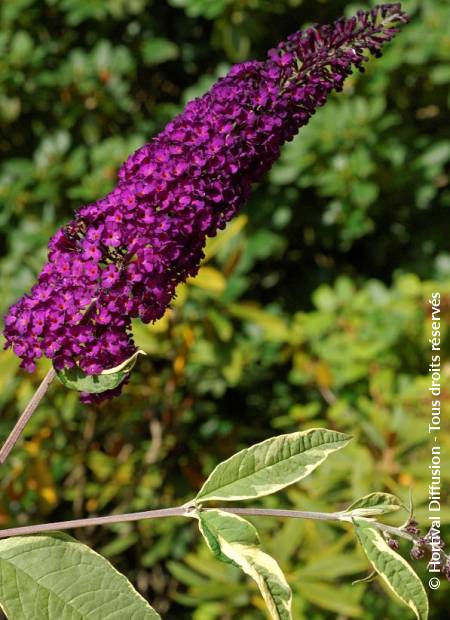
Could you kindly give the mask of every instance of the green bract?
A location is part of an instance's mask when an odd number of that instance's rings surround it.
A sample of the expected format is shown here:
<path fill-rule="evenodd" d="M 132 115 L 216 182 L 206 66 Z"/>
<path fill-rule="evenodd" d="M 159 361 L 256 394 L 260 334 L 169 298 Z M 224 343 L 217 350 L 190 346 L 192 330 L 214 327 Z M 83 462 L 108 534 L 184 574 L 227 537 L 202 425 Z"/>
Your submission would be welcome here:
<path fill-rule="evenodd" d="M 112 368 L 106 369 L 97 375 L 88 375 L 81 370 L 78 366 L 73 367 L 69 369 L 57 370 L 56 373 L 60 381 L 67 387 L 81 392 L 98 393 L 113 389 L 122 383 L 130 373 L 136 363 L 137 357 L 141 354 L 145 355 L 144 351 L 138 350 L 129 358 L 116 367 Z"/>

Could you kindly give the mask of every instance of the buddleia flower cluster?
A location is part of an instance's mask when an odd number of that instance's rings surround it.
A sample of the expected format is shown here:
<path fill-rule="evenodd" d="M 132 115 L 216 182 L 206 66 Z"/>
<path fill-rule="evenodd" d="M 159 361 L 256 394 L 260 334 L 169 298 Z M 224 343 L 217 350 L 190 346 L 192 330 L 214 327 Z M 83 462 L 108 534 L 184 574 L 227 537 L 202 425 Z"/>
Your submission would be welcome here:
<path fill-rule="evenodd" d="M 215 235 L 239 210 L 248 198 L 252 187 L 277 160 L 283 143 L 290 141 L 333 91 L 340 91 L 346 78 L 355 67 L 362 71 L 367 51 L 379 57 L 383 45 L 393 38 L 407 18 L 398 4 L 385 4 L 347 19 L 297 32 L 269 52 L 266 61 L 251 61 L 236 65 L 203 96 L 188 103 L 183 113 L 170 122 L 161 133 L 130 156 L 120 169 L 116 187 L 105 197 L 78 210 L 73 220 L 57 232 L 50 241 L 48 260 L 31 291 L 11 307 L 5 321 L 6 344 L 22 359 L 21 367 L 33 372 L 37 358 L 45 356 L 51 359 L 56 369 L 77 367 L 90 376 L 119 364 L 136 350 L 131 331 L 131 319 L 139 317 L 145 324 L 161 318 L 173 298 L 177 285 L 198 272 L 206 237 Z M 84 400 L 109 397 L 120 391 L 120 387 L 97 396 L 83 394 Z"/>

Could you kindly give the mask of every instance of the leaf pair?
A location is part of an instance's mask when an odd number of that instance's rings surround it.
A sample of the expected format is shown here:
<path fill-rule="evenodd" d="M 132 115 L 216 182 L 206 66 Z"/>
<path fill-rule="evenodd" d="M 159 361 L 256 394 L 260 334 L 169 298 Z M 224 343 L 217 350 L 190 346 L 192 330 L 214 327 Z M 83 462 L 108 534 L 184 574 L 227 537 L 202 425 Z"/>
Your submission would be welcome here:
<path fill-rule="evenodd" d="M 258 533 L 252 524 L 238 516 L 221 510 L 211 509 L 203 510 L 201 504 L 210 501 L 228 501 L 258 498 L 275 492 L 304 478 L 323 462 L 329 454 L 345 446 L 350 439 L 349 435 L 324 429 L 311 429 L 306 431 L 278 436 L 243 450 L 217 466 L 197 494 L 196 501 L 201 506 L 196 514 L 201 532 L 211 550 L 218 559 L 235 564 L 256 582 L 273 620 L 292 620 L 292 592 L 276 560 L 261 550 Z"/>
<path fill-rule="evenodd" d="M 346 445 L 351 437 L 344 434 L 324 429 L 311 429 L 304 432 L 294 433 L 273 438 L 242 451 L 217 466 L 198 493 L 196 501 L 201 504 L 213 500 L 229 501 L 262 497 L 275 492 L 305 477 L 326 459 L 328 455 Z M 200 509 L 197 514 L 200 530 L 213 554 L 221 560 L 234 563 L 255 580 L 274 620 L 292 620 L 291 591 L 276 561 L 261 550 L 257 531 L 250 523 L 233 514 L 213 509 Z M 371 525 L 371 518 L 397 511 L 405 507 L 395 495 L 384 493 L 371 493 L 350 505 L 342 514 L 343 520 L 349 520 L 354 524 L 358 537 L 373 567 L 396 596 L 413 610 L 419 620 L 425 620 L 428 616 L 428 599 L 422 583 L 410 565 L 388 545 L 377 528 Z"/>
<path fill-rule="evenodd" d="M 343 514 L 350 518 L 355 528 L 358 539 L 374 569 L 374 574 L 357 582 L 367 581 L 377 574 L 381 577 L 391 591 L 405 604 L 413 610 L 418 620 L 426 620 L 428 616 L 428 598 L 422 582 L 409 564 L 405 561 L 403 557 L 390 547 L 378 529 L 371 524 L 371 517 L 394 512 L 405 508 L 404 504 L 394 495 L 386 493 L 372 493 L 355 501 Z"/>

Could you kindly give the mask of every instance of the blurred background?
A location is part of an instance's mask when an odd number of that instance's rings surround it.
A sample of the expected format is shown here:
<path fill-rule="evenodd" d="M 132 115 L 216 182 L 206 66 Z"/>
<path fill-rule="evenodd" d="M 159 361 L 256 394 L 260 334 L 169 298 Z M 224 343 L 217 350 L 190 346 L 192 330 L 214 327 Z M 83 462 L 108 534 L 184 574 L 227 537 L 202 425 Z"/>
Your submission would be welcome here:
<path fill-rule="evenodd" d="M 206 261 L 197 278 L 180 287 L 172 310 L 154 326 L 135 325 L 136 342 L 150 354 L 140 361 L 121 397 L 100 407 L 80 405 L 77 395 L 54 383 L 1 474 L 0 527 L 176 505 L 191 498 L 216 463 L 244 447 L 275 434 L 322 426 L 352 433 L 354 441 L 303 482 L 260 504 L 273 507 L 336 510 L 369 491 L 392 491 L 406 500 L 412 487 L 419 518 L 427 520 L 430 396 L 428 375 L 430 319 L 428 298 L 432 290 L 441 291 L 444 326 L 450 315 L 449 162 L 450 5 L 442 0 L 410 0 L 403 2 L 413 19 L 379 60 L 371 60 L 364 75 L 351 76 L 343 93 L 333 97 L 291 144 L 238 218 L 208 244 Z M 1 0 L 0 11 L 0 278 L 2 312 L 31 286 L 45 260 L 47 239 L 82 204 L 101 197 L 115 184 L 117 168 L 132 150 L 147 141 L 193 97 L 201 94 L 236 61 L 264 57 L 266 50 L 304 24 L 329 21 L 371 4 L 332 0 Z M 167 620 L 259 620 L 267 618 L 257 590 L 232 567 L 213 560 L 190 521 L 171 519 L 76 531 L 75 535 L 111 560 Z M 365 575 L 369 568 L 350 531 L 329 523 L 258 519 L 265 549 L 276 556 L 293 587 L 295 620 L 403 619 L 409 616 L 377 582 L 352 586 L 351 581 Z M 4 439 L 49 366 L 43 362 L 34 376 L 18 370 L 18 362 L 10 352 L 0 353 L 0 436 Z M 450 365 L 447 355 L 442 377 L 443 523 L 449 532 L 450 510 L 446 502 L 450 472 Z M 448 603 L 447 583 L 432 595 L 432 619 L 444 618 Z M 444 329 L 444 351 L 449 352 L 448 327 Z M 426 579 L 425 564 L 416 567 Z"/>

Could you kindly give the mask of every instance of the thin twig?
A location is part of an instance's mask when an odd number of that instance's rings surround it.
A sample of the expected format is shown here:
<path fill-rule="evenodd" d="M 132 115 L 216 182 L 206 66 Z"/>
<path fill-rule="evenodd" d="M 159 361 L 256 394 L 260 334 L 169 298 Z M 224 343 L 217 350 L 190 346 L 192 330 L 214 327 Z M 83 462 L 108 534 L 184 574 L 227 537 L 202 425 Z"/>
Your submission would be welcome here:
<path fill-rule="evenodd" d="M 322 396 L 326 402 L 327 404 L 332 405 L 336 403 L 337 402 L 337 398 L 335 394 L 328 388 L 324 386 L 319 386 L 319 391 Z"/>
<path fill-rule="evenodd" d="M 35 534 L 45 532 L 65 530 L 99 525 L 114 524 L 156 518 L 176 516 L 195 516 L 195 506 L 189 502 L 181 506 L 169 508 L 100 517 L 94 517 L 53 523 L 25 526 L 0 530 L 0 539 L 14 536 Z M 220 510 L 233 514 L 251 516 L 285 517 L 346 522 L 351 522 L 351 517 L 348 513 L 340 512 L 334 512 L 330 513 L 276 509 L 221 507 Z M 399 528 L 374 521 L 368 518 L 360 517 L 360 519 L 368 521 L 376 528 L 394 535 L 414 541 L 415 537 Z"/>
<path fill-rule="evenodd" d="M 162 426 L 160 422 L 156 418 L 152 418 L 149 423 L 149 428 L 151 436 L 151 444 L 144 457 L 144 464 L 149 465 L 155 463 L 158 459 L 160 451 L 162 444 Z"/>
<path fill-rule="evenodd" d="M 38 406 L 40 402 L 46 393 L 49 386 L 57 374 L 52 366 L 44 378 L 36 391 L 23 412 L 19 418 L 10 434 L 6 440 L 0 451 L 0 464 L 4 463 L 12 449 L 18 440 L 24 428 Z"/>

